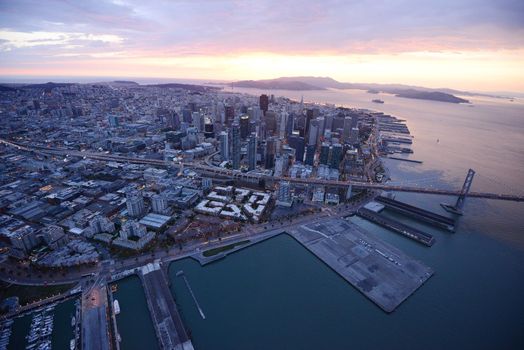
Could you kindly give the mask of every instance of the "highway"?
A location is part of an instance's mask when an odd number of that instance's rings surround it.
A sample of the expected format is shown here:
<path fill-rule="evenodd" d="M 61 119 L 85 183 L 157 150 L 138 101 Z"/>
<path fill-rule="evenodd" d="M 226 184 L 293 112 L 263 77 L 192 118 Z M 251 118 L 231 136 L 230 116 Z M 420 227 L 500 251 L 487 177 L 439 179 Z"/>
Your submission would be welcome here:
<path fill-rule="evenodd" d="M 231 170 L 193 162 L 189 162 L 173 163 L 169 164 L 162 160 L 122 156 L 97 152 L 79 151 L 75 150 L 51 148 L 32 145 L 31 146 L 18 144 L 4 139 L 0 139 L 0 143 L 25 151 L 47 155 L 67 157 L 69 156 L 124 163 L 142 164 L 161 167 L 172 166 L 182 166 L 201 173 L 202 175 L 211 177 L 218 176 L 234 179 L 256 182 L 263 180 L 274 182 L 283 181 L 288 181 L 292 183 L 304 185 L 315 185 L 331 187 L 339 187 L 346 188 L 350 185 L 358 189 L 368 189 L 429 194 L 457 196 L 461 195 L 461 190 L 454 190 L 438 189 L 430 187 L 422 187 L 394 185 L 370 182 L 328 180 L 311 178 L 305 179 L 261 174 L 243 173 L 237 170 Z M 478 192 L 468 192 L 467 197 L 514 201 L 524 201 L 524 195 L 498 193 Z"/>

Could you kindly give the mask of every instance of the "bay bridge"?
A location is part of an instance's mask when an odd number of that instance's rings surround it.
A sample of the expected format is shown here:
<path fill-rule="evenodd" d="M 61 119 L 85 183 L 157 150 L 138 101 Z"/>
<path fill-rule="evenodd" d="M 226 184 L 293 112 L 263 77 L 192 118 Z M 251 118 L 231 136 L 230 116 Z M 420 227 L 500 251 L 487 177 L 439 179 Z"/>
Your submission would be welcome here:
<path fill-rule="evenodd" d="M 461 190 L 451 189 L 441 189 L 424 186 L 412 186 L 399 184 L 368 182 L 350 180 L 346 181 L 311 178 L 304 179 L 270 175 L 261 173 L 249 173 L 193 162 L 175 162 L 156 159 L 123 156 L 100 152 L 92 152 L 58 148 L 53 148 L 34 145 L 24 145 L 12 142 L 1 138 L 0 143 L 21 150 L 48 156 L 78 157 L 97 160 L 124 163 L 149 165 L 159 167 L 177 166 L 189 169 L 199 173 L 203 176 L 229 178 L 244 181 L 252 182 L 267 181 L 272 182 L 287 181 L 291 183 L 309 186 L 322 186 L 346 189 L 350 186 L 356 189 L 365 189 L 430 194 L 454 196 L 458 196 L 457 204 L 453 205 L 445 204 L 443 208 L 455 214 L 460 214 L 465 197 L 482 198 L 498 200 L 515 201 L 519 202 L 524 201 L 524 195 L 470 191 L 471 186 L 475 172 L 470 169 Z"/>

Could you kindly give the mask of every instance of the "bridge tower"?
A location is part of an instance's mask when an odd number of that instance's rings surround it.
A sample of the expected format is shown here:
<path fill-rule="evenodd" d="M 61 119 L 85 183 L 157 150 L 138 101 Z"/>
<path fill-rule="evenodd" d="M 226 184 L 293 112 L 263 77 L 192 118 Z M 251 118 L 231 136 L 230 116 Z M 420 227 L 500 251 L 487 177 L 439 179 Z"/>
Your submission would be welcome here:
<path fill-rule="evenodd" d="M 466 178 L 459 196 L 456 201 L 455 205 L 441 203 L 441 206 L 447 211 L 454 214 L 459 215 L 463 215 L 463 210 L 464 202 L 472 184 L 475 173 L 474 169 L 469 169 Z"/>

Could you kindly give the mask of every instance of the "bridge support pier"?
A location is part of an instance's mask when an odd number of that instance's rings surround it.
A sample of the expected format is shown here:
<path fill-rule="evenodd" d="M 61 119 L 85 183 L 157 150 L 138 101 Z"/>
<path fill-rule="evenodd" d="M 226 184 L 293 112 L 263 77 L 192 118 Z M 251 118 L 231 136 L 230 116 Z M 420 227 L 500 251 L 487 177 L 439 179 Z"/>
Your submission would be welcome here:
<path fill-rule="evenodd" d="M 463 215 L 463 208 L 466 197 L 470 190 L 473 180 L 475 173 L 474 169 L 469 169 L 464 183 L 460 194 L 456 201 L 455 205 L 448 204 L 444 203 L 441 203 L 441 206 L 447 211 L 453 214 L 459 215 Z"/>

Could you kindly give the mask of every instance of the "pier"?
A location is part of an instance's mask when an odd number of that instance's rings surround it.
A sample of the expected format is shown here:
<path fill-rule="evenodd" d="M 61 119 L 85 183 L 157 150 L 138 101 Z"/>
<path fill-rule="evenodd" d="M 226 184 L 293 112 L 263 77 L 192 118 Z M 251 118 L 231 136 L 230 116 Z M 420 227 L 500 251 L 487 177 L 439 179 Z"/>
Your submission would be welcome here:
<path fill-rule="evenodd" d="M 454 232 L 455 228 L 455 220 L 451 218 L 434 213 L 390 198 L 379 196 L 375 200 L 380 203 L 384 205 L 389 209 L 393 210 L 397 212 L 411 217 L 430 224 L 437 227 L 442 228 L 451 232 Z"/>
<path fill-rule="evenodd" d="M 142 267 L 139 274 L 145 293 L 148 307 L 150 311 L 161 349 L 170 350 L 194 350 L 193 346 L 184 327 L 169 287 L 165 274 L 160 267 L 158 262 Z"/>
<path fill-rule="evenodd" d="M 91 349 L 110 350 L 110 344 L 108 322 L 108 304 L 107 289 L 105 283 L 102 285 L 95 284 L 92 288 L 88 288 L 82 295 L 81 302 L 81 315 L 82 319 L 81 324 L 81 329 L 82 349 L 90 350 Z"/>
<path fill-rule="evenodd" d="M 427 246 L 431 246 L 434 244 L 435 240 L 433 236 L 429 234 L 412 227 L 408 226 L 397 221 L 365 208 L 362 208 L 357 211 L 357 215 L 363 218 L 381 226 L 418 242 Z"/>
<path fill-rule="evenodd" d="M 205 316 L 202 309 L 199 304 L 188 281 L 186 276 L 183 271 L 178 271 L 176 275 L 183 278 L 186 285 L 186 287 L 187 287 L 200 314 L 203 320 L 204 318 L 205 320 Z"/>
<path fill-rule="evenodd" d="M 399 250 L 352 223 L 342 219 L 318 219 L 312 223 L 295 227 L 286 231 L 294 238 L 327 265 L 383 310 L 388 313 L 393 311 L 428 279 L 432 276 L 433 270 L 422 263 L 408 256 Z"/>
<path fill-rule="evenodd" d="M 394 157 L 395 156 L 390 156 L 386 158 L 396 160 L 409 162 L 414 163 L 421 164 L 424 162 L 419 160 L 414 160 L 406 158 Z"/>

